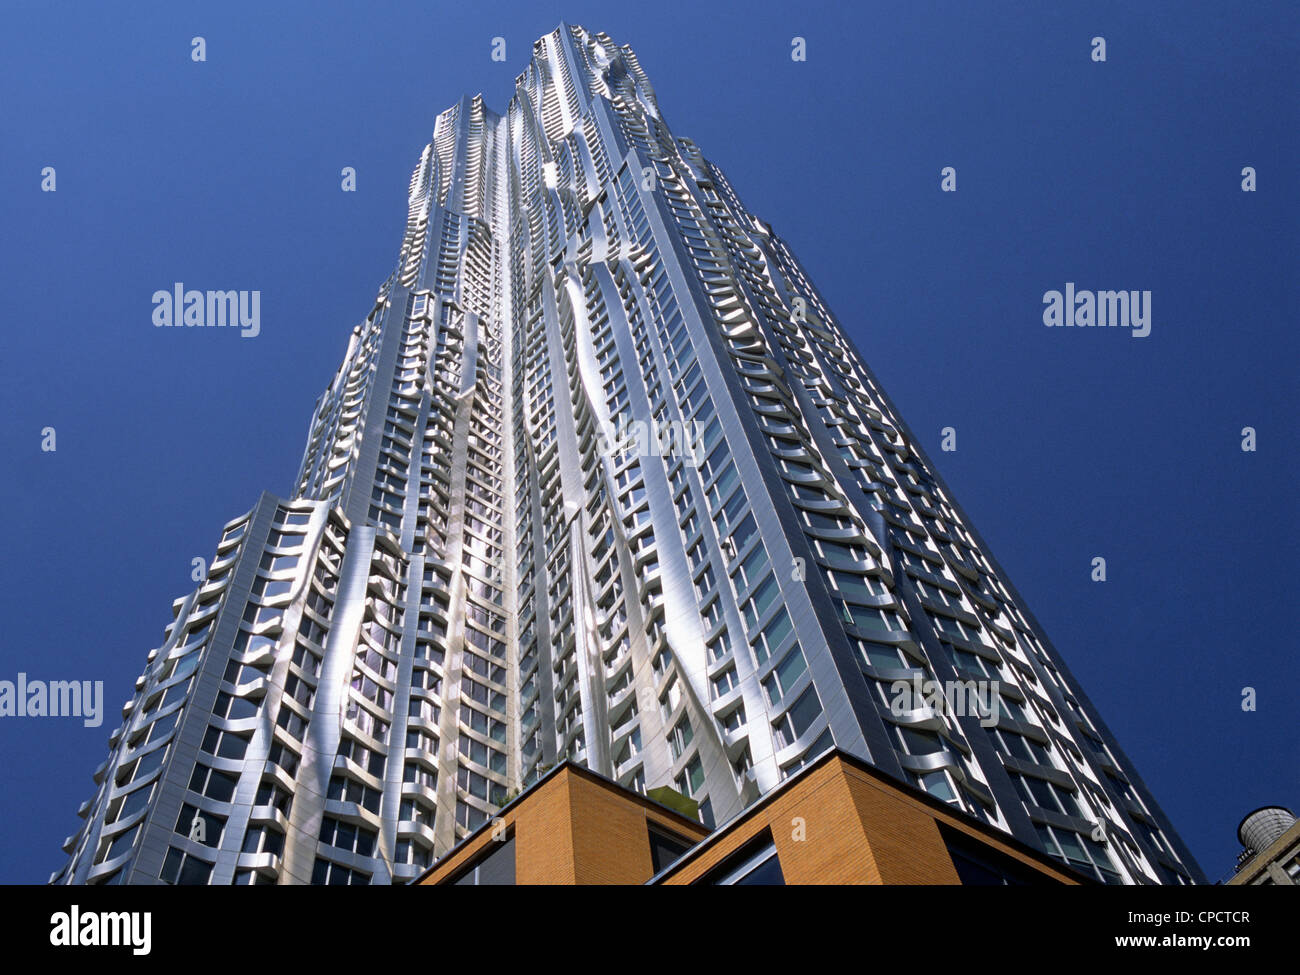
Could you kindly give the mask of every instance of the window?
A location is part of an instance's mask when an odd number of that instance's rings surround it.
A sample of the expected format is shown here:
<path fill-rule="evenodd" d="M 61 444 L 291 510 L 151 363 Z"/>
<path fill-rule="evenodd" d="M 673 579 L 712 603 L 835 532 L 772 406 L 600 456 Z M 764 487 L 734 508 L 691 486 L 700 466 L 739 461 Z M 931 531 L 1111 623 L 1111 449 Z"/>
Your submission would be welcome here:
<path fill-rule="evenodd" d="M 729 634 L 724 628 L 708 645 L 708 654 L 710 663 L 717 663 L 726 657 L 731 651 L 731 643 Z"/>
<path fill-rule="evenodd" d="M 865 607 L 854 604 L 842 602 L 841 606 L 845 623 L 860 630 L 882 632 L 898 630 L 903 628 L 896 614 L 892 612 L 872 607 Z"/>
<path fill-rule="evenodd" d="M 266 853 L 278 856 L 283 853 L 284 841 L 284 835 L 274 828 L 267 826 L 252 827 L 246 832 L 241 852 L 248 854 Z"/>
<path fill-rule="evenodd" d="M 746 722 L 746 716 L 743 704 L 738 706 L 723 718 L 721 718 L 721 723 L 723 728 L 727 733 L 732 734 L 736 733 Z"/>
<path fill-rule="evenodd" d="M 943 738 L 936 732 L 932 730 L 895 725 L 893 730 L 903 749 L 908 755 L 922 755 L 944 751 L 946 746 Z"/>
<path fill-rule="evenodd" d="M 237 720 L 255 716 L 258 711 L 258 704 L 246 698 L 234 696 L 224 691 L 219 691 L 213 710 L 215 716 L 233 720 Z"/>
<path fill-rule="evenodd" d="M 981 656 L 948 644 L 943 644 L 955 668 L 959 673 L 972 675 L 978 678 L 994 678 L 998 676 L 997 666 Z"/>
<path fill-rule="evenodd" d="M 285 730 L 293 737 L 300 740 L 304 737 L 307 724 L 307 720 L 287 706 L 282 706 L 277 716 L 276 725 Z"/>
<path fill-rule="evenodd" d="M 131 849 L 139 833 L 140 823 L 123 831 L 113 838 L 101 841 L 100 851 L 94 862 L 100 864 L 116 858 Z"/>
<path fill-rule="evenodd" d="M 515 842 L 512 830 L 505 840 L 493 840 L 489 845 L 488 850 L 479 856 L 450 882 L 454 885 L 512 885 L 516 884 L 515 861 Z"/>
<path fill-rule="evenodd" d="M 1053 782 L 1035 777 L 1011 772 L 1011 779 L 1020 792 L 1026 803 L 1045 809 L 1084 819 L 1085 814 L 1074 793 Z"/>
<path fill-rule="evenodd" d="M 728 858 L 698 881 L 698 885 L 786 885 L 771 832 L 766 832 Z"/>
<path fill-rule="evenodd" d="M 437 784 L 436 773 L 414 763 L 407 763 L 403 769 L 403 781 L 409 783 L 421 786 L 430 790 L 436 790 Z"/>
<path fill-rule="evenodd" d="M 1068 829 L 1035 824 L 1044 849 L 1053 857 L 1094 878 L 1099 878 L 1108 884 L 1122 884 L 1123 879 L 1100 844 L 1088 837 L 1082 836 Z"/>
<path fill-rule="evenodd" d="M 941 634 L 973 643 L 982 643 L 977 630 L 970 625 L 949 617 L 932 613 L 929 615 Z"/>
<path fill-rule="evenodd" d="M 374 813 L 379 814 L 382 795 L 379 791 L 350 779 L 336 775 L 330 779 L 327 795 L 330 800 L 351 802 L 359 805 Z"/>
<path fill-rule="evenodd" d="M 481 800 L 487 800 L 489 783 L 487 778 L 462 766 L 457 767 L 457 784 L 460 789 Z"/>
<path fill-rule="evenodd" d="M 875 669 L 887 671 L 899 669 L 908 666 L 906 659 L 898 648 L 866 641 L 857 641 L 859 651 L 866 665 Z"/>
<path fill-rule="evenodd" d="M 780 649 L 787 636 L 791 633 L 793 628 L 785 607 L 779 610 L 762 630 L 753 648 L 754 656 L 757 664 L 761 666 L 769 659 L 772 654 Z"/>
<path fill-rule="evenodd" d="M 807 666 L 797 642 L 790 652 L 774 669 L 769 677 L 763 681 L 771 705 L 776 705 L 805 671 Z"/>
<path fill-rule="evenodd" d="M 410 799 L 405 799 L 400 803 L 399 820 L 405 822 L 413 822 L 422 824 L 432 830 L 434 823 L 434 813 L 422 804 Z"/>
<path fill-rule="evenodd" d="M 174 728 L 180 717 L 181 711 L 179 708 L 166 715 L 153 719 L 151 724 L 140 730 L 134 731 L 127 740 L 130 748 L 141 748 L 147 743 L 160 741 Z"/>
<path fill-rule="evenodd" d="M 430 752 L 436 752 L 437 744 L 437 739 L 432 733 L 424 729 L 412 729 L 407 732 L 405 748 Z M 382 766 L 382 755 L 380 759 Z"/>
<path fill-rule="evenodd" d="M 292 800 L 292 796 L 282 788 L 270 782 L 263 782 L 259 787 L 256 794 L 254 805 L 260 807 L 269 807 L 275 809 L 288 818 Z"/>
<path fill-rule="evenodd" d="M 312 883 L 316 885 L 368 885 L 370 880 L 369 875 L 358 871 L 348 869 L 330 861 L 318 858 L 313 869 Z"/>
<path fill-rule="evenodd" d="M 431 852 L 420 844 L 409 840 L 400 840 L 396 843 L 394 859 L 394 863 L 412 864 L 418 867 L 427 868 L 431 861 Z"/>
<path fill-rule="evenodd" d="M 261 872 L 247 869 L 235 870 L 232 885 L 238 886 L 251 885 L 275 885 L 276 881 L 274 877 Z"/>
<path fill-rule="evenodd" d="M 212 865 L 193 855 L 171 847 L 166 856 L 160 877 L 164 882 L 175 885 L 207 885 L 211 880 Z"/>
<path fill-rule="evenodd" d="M 836 589 L 846 598 L 869 602 L 874 598 L 888 593 L 886 587 L 877 579 L 865 576 L 841 571 L 831 572 L 823 570 L 826 577 L 834 582 Z"/>
<path fill-rule="evenodd" d="M 248 522 L 244 522 L 234 527 L 229 529 L 224 533 L 220 542 L 219 546 L 239 538 L 243 535 L 244 531 L 247 526 Z"/>
<path fill-rule="evenodd" d="M 733 557 L 743 551 L 747 543 L 757 532 L 756 524 L 752 514 L 747 514 L 734 528 L 729 540 Z"/>
<path fill-rule="evenodd" d="M 299 757 L 281 742 L 275 742 L 269 750 L 267 760 L 269 764 L 277 765 L 291 777 L 296 774 L 299 763 Z"/>
<path fill-rule="evenodd" d="M 773 574 L 769 572 L 764 581 L 757 585 L 752 596 L 743 606 L 743 613 L 747 627 L 752 630 L 758 621 L 773 604 L 780 594 L 779 587 Z"/>
<path fill-rule="evenodd" d="M 796 759 L 783 766 L 781 770 L 782 778 L 787 778 L 804 767 L 815 761 L 835 745 L 834 737 L 829 728 L 826 728 L 813 744 L 809 747 Z"/>
<path fill-rule="evenodd" d="M 1036 763 L 1050 768 L 1054 766 L 1048 748 L 1040 742 L 1005 728 L 995 729 L 993 733 L 1005 753 L 1025 761 Z"/>
<path fill-rule="evenodd" d="M 693 739 L 693 730 L 689 718 L 684 715 L 680 721 L 675 725 L 669 734 L 669 745 L 673 761 L 676 762 L 682 755 Z"/>
<path fill-rule="evenodd" d="M 1057 881 L 1030 869 L 1002 853 L 942 823 L 937 823 L 938 827 L 961 884 L 966 885 L 1057 885 Z"/>
<path fill-rule="evenodd" d="M 175 832 L 197 843 L 215 848 L 220 846 L 226 819 L 201 810 L 189 804 L 183 804 L 175 826 Z"/>
<path fill-rule="evenodd" d="M 687 764 L 676 780 L 676 787 L 678 791 L 687 796 L 693 796 L 702 788 L 704 781 L 704 776 L 700 758 L 697 753 Z"/>
<path fill-rule="evenodd" d="M 312 708 L 314 700 L 314 693 L 310 685 L 291 672 L 287 677 L 285 683 L 285 694 L 292 698 L 308 710 Z"/>
<path fill-rule="evenodd" d="M 734 584 L 738 593 L 746 591 L 749 586 L 758 580 L 763 572 L 770 564 L 765 548 L 760 542 L 746 558 L 733 577 Z"/>
<path fill-rule="evenodd" d="M 385 762 L 385 756 L 366 747 L 353 738 L 345 735 L 340 742 L 338 750 L 339 756 L 350 760 L 373 776 L 382 779 Z"/>
<path fill-rule="evenodd" d="M 744 490 L 736 490 L 718 514 L 716 519 L 720 536 L 727 534 L 726 530 L 731 524 L 736 523 L 748 502 Z M 729 461 L 727 471 L 707 493 L 713 508 L 717 510 L 721 499 L 727 497 L 722 491 L 730 489 L 736 478 L 734 466 Z"/>
<path fill-rule="evenodd" d="M 185 655 L 174 659 L 164 668 L 164 672 L 159 681 L 164 681 L 176 678 L 181 678 L 193 673 L 199 662 L 201 655 L 197 647 Z M 170 673 L 166 672 L 170 668 Z"/>
<path fill-rule="evenodd" d="M 214 727 L 209 727 L 204 739 L 202 747 L 209 754 L 224 758 L 235 759 L 243 759 L 248 743 L 248 739 L 232 732 L 222 731 Z"/>
<path fill-rule="evenodd" d="M 922 789 L 931 795 L 945 802 L 953 803 L 957 801 L 957 795 L 946 772 L 942 771 L 938 771 L 914 776 L 915 780 Z"/>
<path fill-rule="evenodd" d="M 241 665 L 237 660 L 231 659 L 227 665 L 223 678 L 226 682 L 237 686 L 266 677 L 266 672 L 250 664 Z"/>
<path fill-rule="evenodd" d="M 795 741 L 807 731 L 823 711 L 814 687 L 810 685 L 781 718 L 775 724 L 777 735 L 778 747 L 786 747 Z"/>
<path fill-rule="evenodd" d="M 675 862 L 688 850 L 694 845 L 690 840 L 650 825 L 648 829 L 653 873 L 657 874 Z"/>
<path fill-rule="evenodd" d="M 289 593 L 293 588 L 295 582 L 291 579 L 272 580 L 264 578 L 258 578 L 250 590 L 251 594 L 255 597 L 268 600 Z"/>
<path fill-rule="evenodd" d="M 675 674 L 670 680 L 669 686 L 660 698 L 661 712 L 664 720 L 668 721 L 682 700 L 682 687 Z"/>
<path fill-rule="evenodd" d="M 152 784 L 140 787 L 113 801 L 109 806 L 105 816 L 105 824 L 109 825 L 115 823 L 125 821 L 145 808 L 153 790 Z"/>
<path fill-rule="evenodd" d="M 476 829 L 488 821 L 488 814 L 458 798 L 456 810 L 456 821 L 460 826 L 471 830 Z"/>
<path fill-rule="evenodd" d="M 712 830 L 717 826 L 713 815 L 711 799 L 707 797 L 699 803 L 699 817 L 702 824 L 709 829 Z"/>
<path fill-rule="evenodd" d="M 141 781 L 151 773 L 161 766 L 168 749 L 164 746 L 156 748 L 137 759 L 130 761 L 118 771 L 115 781 L 118 786 L 124 786 L 130 782 Z"/>
<path fill-rule="evenodd" d="M 192 791 L 217 801 L 228 802 L 233 798 L 239 777 L 196 763 L 191 776 L 189 787 Z"/>
<path fill-rule="evenodd" d="M 376 832 L 349 822 L 342 821 L 327 815 L 323 820 L 320 838 L 321 842 L 366 857 L 373 855 L 377 837 Z"/>
<path fill-rule="evenodd" d="M 736 671 L 734 667 L 728 667 L 725 671 L 712 680 L 712 695 L 714 699 L 720 698 L 728 693 L 737 686 L 738 682 Z"/>

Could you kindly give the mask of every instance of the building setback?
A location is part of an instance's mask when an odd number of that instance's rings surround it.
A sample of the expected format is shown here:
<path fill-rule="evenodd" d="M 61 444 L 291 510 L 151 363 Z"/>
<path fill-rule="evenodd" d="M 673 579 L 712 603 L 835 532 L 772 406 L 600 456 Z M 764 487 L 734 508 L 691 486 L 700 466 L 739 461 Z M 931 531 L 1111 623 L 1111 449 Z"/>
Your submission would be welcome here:
<path fill-rule="evenodd" d="M 634 53 L 602 34 L 564 24 L 538 41 L 503 115 L 468 97 L 441 114 L 410 182 L 408 219 L 397 266 L 348 344 L 342 367 L 315 406 L 297 485 L 288 499 L 268 495 L 226 526 L 202 584 L 180 600 L 127 705 L 54 883 L 386 883 L 413 880 L 553 767 L 568 761 L 639 793 L 668 786 L 695 801 L 705 827 L 734 818 L 834 746 L 906 788 L 927 793 L 960 815 L 1107 883 L 1200 883 L 1194 862 L 785 243 L 745 208 L 721 171 L 667 125 Z"/>
<path fill-rule="evenodd" d="M 717 885 L 851 884 L 856 885 L 1073 885 L 1090 883 L 1045 855 L 921 792 L 903 786 L 856 758 L 832 748 L 715 831 L 576 765 L 565 763 L 550 772 L 416 880 L 417 885 L 579 885 L 602 884 Z"/>

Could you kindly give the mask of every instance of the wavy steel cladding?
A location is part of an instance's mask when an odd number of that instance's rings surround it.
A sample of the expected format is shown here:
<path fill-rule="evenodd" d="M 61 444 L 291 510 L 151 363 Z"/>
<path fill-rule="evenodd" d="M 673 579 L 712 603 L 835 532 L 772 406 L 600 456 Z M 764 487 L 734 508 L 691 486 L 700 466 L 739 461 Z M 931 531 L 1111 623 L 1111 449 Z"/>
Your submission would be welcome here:
<path fill-rule="evenodd" d="M 203 584 L 183 599 L 124 712 L 56 883 L 381 883 L 409 879 L 490 817 L 496 807 L 566 755 L 634 789 L 671 785 L 701 801 L 705 819 L 726 820 L 833 743 L 1104 880 L 1139 883 L 1202 880 L 1196 866 L 942 483 L 788 247 L 743 206 L 721 172 L 667 126 L 636 56 L 604 35 L 565 25 L 538 41 L 504 116 L 468 97 L 441 115 L 412 177 L 401 257 L 317 406 L 292 500 L 264 495 L 249 514 L 229 524 Z M 999 680 L 998 726 L 924 706 L 894 715 L 892 682 Z M 630 419 L 696 432 L 698 452 L 615 441 Z"/>

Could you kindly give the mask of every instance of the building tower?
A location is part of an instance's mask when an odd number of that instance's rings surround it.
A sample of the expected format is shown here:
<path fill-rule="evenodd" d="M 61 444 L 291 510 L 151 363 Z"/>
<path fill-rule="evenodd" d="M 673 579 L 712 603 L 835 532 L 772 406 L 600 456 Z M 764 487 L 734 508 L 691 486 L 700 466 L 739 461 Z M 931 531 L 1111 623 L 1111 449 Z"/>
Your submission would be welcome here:
<path fill-rule="evenodd" d="M 602 34 L 564 25 L 538 41 L 503 115 L 468 97 L 441 114 L 409 185 L 409 213 L 397 268 L 350 339 L 341 369 L 315 406 L 298 482 L 287 500 L 266 494 L 225 528 L 203 583 L 175 604 L 163 644 L 151 652 L 73 836 L 55 883 L 388 883 L 412 878 L 557 762 L 567 757 L 638 791 L 668 785 L 698 801 L 705 823 L 727 820 L 832 744 L 1099 879 L 1130 884 L 1202 881 L 1198 868 L 911 435 L 787 245 L 744 206 L 725 177 L 690 140 L 671 133 L 634 53 Z"/>

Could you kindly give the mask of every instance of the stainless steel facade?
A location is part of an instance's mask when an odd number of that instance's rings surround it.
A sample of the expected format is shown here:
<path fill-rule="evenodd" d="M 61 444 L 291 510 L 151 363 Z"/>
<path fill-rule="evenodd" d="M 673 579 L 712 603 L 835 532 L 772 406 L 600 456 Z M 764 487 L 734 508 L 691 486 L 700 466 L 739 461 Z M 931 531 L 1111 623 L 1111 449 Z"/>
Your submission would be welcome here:
<path fill-rule="evenodd" d="M 539 40 L 504 115 L 469 97 L 443 113 L 412 177 L 401 257 L 315 410 L 298 482 L 290 500 L 267 495 L 226 529 L 202 584 L 174 605 L 174 620 L 137 683 L 55 883 L 383 883 L 410 879 L 561 758 L 569 757 L 636 789 L 670 785 L 700 801 L 704 818 L 722 822 L 833 744 L 1111 883 L 1180 883 L 1204 878 L 928 461 L 787 245 L 749 210 L 692 141 L 671 134 L 634 54 L 605 35 L 565 25 Z M 945 692 L 899 700 L 901 683 Z M 954 700 L 969 690 L 987 695 L 975 709 Z"/>

